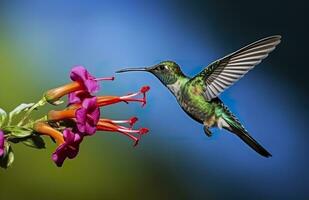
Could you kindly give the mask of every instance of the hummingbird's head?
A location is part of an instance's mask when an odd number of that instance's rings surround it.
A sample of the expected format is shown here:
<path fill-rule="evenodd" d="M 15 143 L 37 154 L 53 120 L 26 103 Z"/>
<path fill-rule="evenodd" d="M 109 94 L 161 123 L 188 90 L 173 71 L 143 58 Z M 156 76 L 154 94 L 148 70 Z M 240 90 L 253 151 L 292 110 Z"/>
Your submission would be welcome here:
<path fill-rule="evenodd" d="M 181 70 L 179 66 L 176 62 L 172 61 L 163 61 L 151 67 L 132 68 L 128 68 L 117 71 L 116 73 L 119 73 L 131 71 L 142 71 L 149 72 L 156 76 L 163 84 L 167 85 L 175 83 L 178 79 L 178 78 L 183 77 L 185 76 Z"/>

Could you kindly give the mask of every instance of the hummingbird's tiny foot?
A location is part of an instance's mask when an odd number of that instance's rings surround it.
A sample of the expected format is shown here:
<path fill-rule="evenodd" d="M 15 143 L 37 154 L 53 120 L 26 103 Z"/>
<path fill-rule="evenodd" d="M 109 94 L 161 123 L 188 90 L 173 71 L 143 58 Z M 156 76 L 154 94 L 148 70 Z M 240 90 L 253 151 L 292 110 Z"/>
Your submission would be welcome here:
<path fill-rule="evenodd" d="M 203 129 L 205 133 L 208 137 L 211 137 L 212 136 L 212 132 L 210 131 L 208 127 L 204 126 Z"/>

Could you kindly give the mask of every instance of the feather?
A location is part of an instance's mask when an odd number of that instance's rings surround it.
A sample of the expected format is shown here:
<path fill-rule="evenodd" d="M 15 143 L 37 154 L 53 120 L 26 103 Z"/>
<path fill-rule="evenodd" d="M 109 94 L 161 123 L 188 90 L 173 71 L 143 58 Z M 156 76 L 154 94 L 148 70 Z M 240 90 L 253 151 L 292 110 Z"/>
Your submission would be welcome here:
<path fill-rule="evenodd" d="M 274 50 L 276 45 L 280 44 L 281 36 L 272 36 L 260 40 L 242 48 L 241 49 L 222 58 L 212 63 L 206 68 L 196 76 L 191 79 L 190 82 L 192 84 L 199 84 L 203 85 L 206 100 L 210 101 L 212 99 L 216 98 L 219 94 L 232 85 L 236 82 L 255 66 L 260 63 L 263 59 L 267 57 L 270 52 Z M 202 83 L 198 80 L 202 77 L 203 82 Z"/>

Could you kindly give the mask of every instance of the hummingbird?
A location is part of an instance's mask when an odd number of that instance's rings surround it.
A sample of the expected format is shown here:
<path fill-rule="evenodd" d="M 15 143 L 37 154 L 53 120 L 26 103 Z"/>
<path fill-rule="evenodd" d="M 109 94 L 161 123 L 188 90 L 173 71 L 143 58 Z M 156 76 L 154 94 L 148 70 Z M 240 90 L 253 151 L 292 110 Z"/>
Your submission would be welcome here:
<path fill-rule="evenodd" d="M 178 64 L 173 61 L 164 61 L 150 67 L 128 68 L 117 71 L 116 73 L 121 73 L 125 72 L 138 71 L 149 72 L 158 78 L 164 86 L 166 86 L 175 97 L 178 103 L 185 112 L 192 118 L 203 125 L 203 129 L 205 134 L 210 137 L 212 133 L 210 129 L 214 127 L 222 128 L 236 135 L 254 150 L 261 155 L 265 157 L 273 156 L 252 137 L 236 117 L 220 99 L 218 96 L 225 90 L 231 86 L 263 60 L 281 42 L 281 35 L 274 35 L 257 41 L 246 46 L 222 58 L 215 61 L 210 64 L 194 77 L 190 77 L 185 75 Z"/>

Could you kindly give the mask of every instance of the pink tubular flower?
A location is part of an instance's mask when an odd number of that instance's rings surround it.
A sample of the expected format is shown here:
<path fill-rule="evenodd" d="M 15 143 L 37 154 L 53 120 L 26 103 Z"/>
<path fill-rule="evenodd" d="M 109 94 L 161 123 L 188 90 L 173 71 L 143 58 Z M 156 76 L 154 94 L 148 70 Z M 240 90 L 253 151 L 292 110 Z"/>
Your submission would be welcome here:
<path fill-rule="evenodd" d="M 83 87 L 84 90 L 91 94 L 94 94 L 99 91 L 100 87 L 97 80 L 82 66 L 75 66 L 71 71 L 70 76 L 71 80 L 80 83 Z"/>
<path fill-rule="evenodd" d="M 37 123 L 36 127 L 36 131 L 42 134 L 49 135 L 58 141 L 58 147 L 52 156 L 53 161 L 59 166 L 61 167 L 66 158 L 72 159 L 78 154 L 79 146 L 83 139 L 83 137 L 93 135 L 97 131 L 104 131 L 117 132 L 125 135 L 134 141 L 134 146 L 136 146 L 144 134 L 148 133 L 148 128 L 133 129 L 133 125 L 137 122 L 138 118 L 134 117 L 127 120 L 120 120 L 100 119 L 100 107 L 122 102 L 128 103 L 131 102 L 138 102 L 145 106 L 146 104 L 146 93 L 150 90 L 150 86 L 144 86 L 137 92 L 122 96 L 93 96 L 99 89 L 98 81 L 105 80 L 114 80 L 115 77 L 95 79 L 83 66 L 77 66 L 72 69 L 70 76 L 73 82 L 64 86 L 51 90 L 44 97 L 51 103 L 52 103 L 58 100 L 64 95 L 68 95 L 68 105 L 66 109 L 58 111 L 50 110 L 47 116 L 47 120 L 51 125 L 56 125 L 55 130 L 45 124 L 41 124 Z M 65 128 L 62 135 L 59 131 L 63 130 L 63 126 Z M 56 128 L 62 128 L 59 130 Z"/>
<path fill-rule="evenodd" d="M 4 154 L 4 144 L 5 140 L 4 133 L 1 129 L 0 131 L 0 156 L 1 158 Z"/>
<path fill-rule="evenodd" d="M 79 151 L 79 146 L 83 139 L 83 136 L 78 132 L 74 132 L 68 128 L 63 131 L 64 143 L 60 145 L 52 155 L 52 159 L 56 164 L 59 168 L 60 167 L 62 166 L 65 159 L 67 158 L 72 159 L 76 157 Z"/>
<path fill-rule="evenodd" d="M 73 82 L 70 83 L 57 88 L 52 89 L 46 92 L 44 96 L 45 96 L 45 98 L 48 102 L 53 104 L 57 104 L 56 102 L 62 97 L 67 94 L 76 92 L 77 91 L 84 91 L 91 95 L 95 94 L 99 89 L 100 87 L 98 83 L 98 81 L 105 80 L 114 80 L 114 77 L 104 78 L 95 78 L 82 66 L 76 66 L 72 68 L 70 75 L 71 79 Z M 73 104 L 76 100 L 74 97 L 74 102 L 68 102 Z"/>
<path fill-rule="evenodd" d="M 62 166 L 66 159 L 73 159 L 78 155 L 80 146 L 84 139 L 95 134 L 98 131 L 111 132 L 115 132 L 130 138 L 129 141 L 133 140 L 135 146 L 137 146 L 142 137 L 150 131 L 146 128 L 135 128 L 134 126 L 138 120 L 137 116 L 122 120 L 112 120 L 101 116 L 101 107 L 123 102 L 127 104 L 134 102 L 140 104 L 143 108 L 146 104 L 146 93 L 150 90 L 150 86 L 143 86 L 136 92 L 121 96 L 95 96 L 100 88 L 99 81 L 106 80 L 114 80 L 114 77 L 100 78 L 96 78 L 89 73 L 83 66 L 76 66 L 71 69 L 70 75 L 71 81 L 68 83 L 59 87 L 51 89 L 44 93 L 42 98 L 35 103 L 24 103 L 18 106 L 8 114 L 0 108 L 0 167 L 6 168 L 10 166 L 14 159 L 12 144 L 21 142 L 28 146 L 40 149 L 45 148 L 45 143 L 42 137 L 48 137 L 55 143 L 56 147 L 52 153 L 51 158 L 58 167 Z M 44 107 L 49 103 L 57 106 L 63 103 L 62 98 L 67 95 L 68 103 L 65 108 L 62 105 L 54 110 L 43 110 L 43 116 L 36 117 L 34 111 Z"/>

